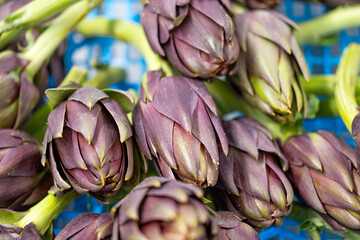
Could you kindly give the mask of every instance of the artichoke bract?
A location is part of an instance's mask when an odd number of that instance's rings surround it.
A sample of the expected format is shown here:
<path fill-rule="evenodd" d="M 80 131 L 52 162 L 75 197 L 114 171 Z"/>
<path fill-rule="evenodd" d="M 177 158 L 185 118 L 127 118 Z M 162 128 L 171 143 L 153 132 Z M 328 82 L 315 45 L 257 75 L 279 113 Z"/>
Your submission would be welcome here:
<path fill-rule="evenodd" d="M 24 228 L 15 227 L 8 225 L 0 225 L 0 239 L 5 240 L 42 240 L 42 238 L 33 223 L 29 223 L 31 224 L 27 224 Z"/>
<path fill-rule="evenodd" d="M 54 178 L 55 187 L 59 190 L 65 190 L 72 187 L 78 192 L 83 194 L 88 192 L 100 201 L 102 201 L 113 194 L 121 187 L 123 183 L 131 178 L 134 168 L 132 133 L 132 129 L 126 114 L 121 105 L 104 92 L 92 87 L 82 87 L 71 94 L 69 98 L 65 101 L 60 103 L 48 116 L 48 128 L 44 138 L 43 159 L 43 165 L 48 158 Z M 118 90 L 113 90 L 112 93 L 118 94 L 123 98 L 128 98 L 133 102 L 132 96 L 126 92 Z"/>
<path fill-rule="evenodd" d="M 160 175 L 167 178 L 175 178 L 185 182 L 194 184 L 205 187 L 216 185 L 218 175 L 219 151 L 227 153 L 228 149 L 227 139 L 222 127 L 214 102 L 203 83 L 186 77 L 177 77 L 179 76 L 161 78 L 161 71 L 147 72 L 147 82 L 143 82 L 141 90 L 140 98 L 133 112 L 133 122 L 140 149 L 148 159 L 153 159 Z M 218 144 L 222 147 L 218 151 Z"/>
<path fill-rule="evenodd" d="M 179 239 L 196 240 L 200 239 L 204 240 L 213 238 L 217 231 L 218 227 L 214 218 L 210 213 L 206 206 L 200 201 L 203 196 L 202 189 L 193 185 L 180 182 L 175 180 L 156 177 L 149 177 L 142 182 L 131 191 L 125 198 L 115 205 L 112 210 L 115 214 L 115 216 L 112 240 L 123 239 L 152 240 L 153 239 Z"/>
<path fill-rule="evenodd" d="M 240 55 L 238 63 L 238 72 L 236 76 L 229 78 L 232 84 L 242 97 L 255 107 L 267 114 L 281 120 L 293 120 L 300 116 L 306 116 L 307 112 L 307 99 L 300 81 L 301 78 L 309 79 L 309 71 L 302 52 L 299 46 L 293 31 L 296 27 L 294 23 L 286 17 L 275 11 L 255 10 L 239 15 L 235 17 L 238 38 L 240 43 Z"/>
<path fill-rule="evenodd" d="M 242 5 L 252 9 L 258 9 L 273 8 L 277 6 L 282 3 L 282 0 L 234 0 L 232 1 L 237 2 L 241 4 L 243 4 Z"/>
<path fill-rule="evenodd" d="M 293 136 L 286 141 L 283 147 L 283 151 L 289 161 L 290 169 L 288 175 L 291 182 L 303 200 L 310 206 L 320 213 L 329 224 L 338 231 L 347 231 L 347 229 L 360 230 L 360 179 L 358 162 L 355 151 L 343 140 L 332 133 L 327 131 L 318 131 L 309 134 Z"/>
<path fill-rule="evenodd" d="M 260 239 L 257 232 L 250 226 L 247 224 L 241 221 L 241 218 L 235 214 L 231 212 L 223 211 L 221 211 L 216 213 L 216 219 L 218 223 L 219 227 L 218 233 L 217 234 L 214 239 L 215 240 L 258 240 Z"/>
<path fill-rule="evenodd" d="M 293 190 L 290 183 L 285 174 L 279 166 L 277 161 L 282 160 L 285 170 L 288 166 L 287 161 L 275 143 L 271 140 L 271 136 L 266 127 L 254 120 L 248 117 L 242 117 L 231 121 L 224 122 L 223 126 L 228 137 L 230 146 L 228 156 L 220 154 L 220 165 L 219 180 L 227 192 L 226 196 L 217 196 L 218 200 L 224 204 L 224 210 L 234 210 L 247 219 L 244 221 L 257 228 L 264 228 L 273 225 L 278 226 L 282 224 L 284 218 L 290 211 L 294 196 Z"/>
<path fill-rule="evenodd" d="M 9 128 L 19 128 L 31 113 L 31 112 L 37 104 L 40 97 L 40 93 L 37 87 L 29 81 L 25 73 L 20 74 L 19 79 L 16 78 L 12 72 L 25 67 L 27 65 L 28 61 L 22 58 L 15 52 L 8 50 L 0 53 L 0 93 L 2 97 L 0 100 L 0 129 Z"/>
<path fill-rule="evenodd" d="M 153 50 L 158 54 L 168 59 L 179 72 L 188 77 L 197 78 L 209 78 L 217 76 L 231 74 L 239 55 L 239 48 L 232 16 L 231 6 L 229 0 L 174 0 L 170 1 L 156 0 L 146 0 L 141 17 L 141 21 L 150 44 Z"/>
<path fill-rule="evenodd" d="M 111 239 L 113 224 L 113 219 L 111 213 L 104 213 L 100 214 L 94 213 L 85 213 L 76 217 L 69 223 L 65 227 L 56 237 L 55 240 L 81 239 L 88 240 L 109 240 Z"/>
<path fill-rule="evenodd" d="M 0 208 L 6 208 L 14 210 L 23 210 L 29 207 L 44 197 L 49 189 L 52 185 L 52 180 L 50 172 L 41 165 L 41 153 L 39 149 L 39 143 L 28 134 L 24 132 L 10 129 L 0 130 Z"/>

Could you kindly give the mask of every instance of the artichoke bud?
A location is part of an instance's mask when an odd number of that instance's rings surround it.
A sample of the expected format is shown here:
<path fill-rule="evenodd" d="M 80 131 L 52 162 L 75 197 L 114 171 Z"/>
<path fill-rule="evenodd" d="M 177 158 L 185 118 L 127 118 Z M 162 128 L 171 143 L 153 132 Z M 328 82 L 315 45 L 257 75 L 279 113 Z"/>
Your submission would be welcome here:
<path fill-rule="evenodd" d="M 342 139 L 330 132 L 326 131 L 318 131 L 309 134 L 293 136 L 286 141 L 283 147 L 283 151 L 289 161 L 290 170 L 288 173 L 289 179 L 298 193 L 300 198 L 304 200 L 307 204 L 320 213 L 329 224 L 338 231 L 356 230 L 360 230 L 360 198 L 359 194 L 360 178 L 358 166 L 358 162 L 355 151 Z"/>
<path fill-rule="evenodd" d="M 193 185 L 180 182 L 175 180 L 156 177 L 147 178 L 137 186 L 121 201 L 113 207 L 112 211 L 115 217 L 112 239 L 168 239 L 172 238 L 177 239 L 187 239 L 191 240 L 200 239 L 212 239 L 217 232 L 218 228 L 215 218 L 210 213 L 207 207 L 202 203 L 201 198 L 204 195 L 202 189 Z"/>
<path fill-rule="evenodd" d="M 244 221 L 256 228 L 261 229 L 272 225 L 277 226 L 281 225 L 284 217 L 289 213 L 293 199 L 293 190 L 289 181 L 281 169 L 278 165 L 278 161 L 283 161 L 283 168 L 285 171 L 288 167 L 288 162 L 279 149 L 276 143 L 272 141 L 269 131 L 260 123 L 248 117 L 242 117 L 223 123 L 224 129 L 228 137 L 230 146 L 228 156 L 220 154 L 220 163 L 219 180 L 226 191 L 216 195 L 216 200 L 222 209 L 235 211 L 246 218 Z"/>
<path fill-rule="evenodd" d="M 177 1 L 167 1 L 155 0 L 155 1 L 145 1 L 141 17 L 141 21 L 150 44 L 152 48 L 156 53 L 170 61 L 173 66 L 184 76 L 195 78 L 211 78 L 217 76 L 232 74 L 239 54 L 239 50 L 238 41 L 234 31 L 235 29 L 232 17 L 233 16 L 229 0 L 199 0 Z"/>
<path fill-rule="evenodd" d="M 47 192 L 52 185 L 52 180 L 50 172 L 41 165 L 41 153 L 39 149 L 39 143 L 28 134 L 24 132 L 10 129 L 0 130 L 0 208 L 7 208 L 13 210 L 25 210 L 46 196 Z"/>
<path fill-rule="evenodd" d="M 100 214 L 96 213 L 85 213 L 76 217 L 64 227 L 64 229 L 56 236 L 56 240 L 79 239 L 88 239 L 107 240 L 111 239 L 113 224 L 113 219 L 110 213 L 104 213 Z"/>
<path fill-rule="evenodd" d="M 242 221 L 242 220 L 239 216 L 232 212 L 222 211 L 218 212 L 216 212 L 216 219 L 218 223 L 219 227 L 219 230 L 217 234 L 214 239 L 215 240 L 235 240 L 237 239 L 258 240 L 260 239 L 257 232 L 250 226 Z"/>
<path fill-rule="evenodd" d="M 186 77 L 174 76 L 161 78 L 161 71 L 147 72 L 147 81 L 143 81 L 139 100 L 133 112 L 133 122 L 139 146 L 141 150 L 147 158 L 153 159 L 159 174 L 164 177 L 177 179 L 189 183 L 195 184 L 203 187 L 214 186 L 217 182 L 219 158 L 219 152 L 227 153 L 228 149 L 227 139 L 224 132 L 213 100 L 203 83 Z"/>
<path fill-rule="evenodd" d="M 309 79 L 309 71 L 303 55 L 294 35 L 293 30 L 297 28 L 296 24 L 279 13 L 274 11 L 256 10 L 236 16 L 235 20 L 237 24 L 237 33 L 240 44 L 240 54 L 238 66 L 238 73 L 234 76 L 230 78 L 231 83 L 240 95 L 252 105 L 267 114 L 281 121 L 295 121 L 299 116 L 306 117 L 307 113 L 307 99 L 301 83 L 301 78 Z"/>
<path fill-rule="evenodd" d="M 31 112 L 38 102 L 40 95 L 38 88 L 29 81 L 24 72 L 21 72 L 23 68 L 27 65 L 28 61 L 23 59 L 14 52 L 9 50 L 0 53 L 0 93 L 3 97 L 0 101 L 0 129 L 7 128 L 19 128 L 25 121 L 31 113 Z"/>
<path fill-rule="evenodd" d="M 113 194 L 127 181 L 131 178 L 134 170 L 132 129 L 123 106 L 128 107 L 134 103 L 135 99 L 130 93 L 118 90 L 106 90 L 102 91 L 89 86 L 78 89 L 74 88 L 55 89 L 47 92 L 50 102 L 56 106 L 48 118 L 48 128 L 44 137 L 43 158 L 43 164 L 48 159 L 54 178 L 55 187 L 61 191 L 72 187 L 79 193 L 89 193 L 102 202 Z M 117 100 L 121 101 L 125 105 L 120 105 Z"/>

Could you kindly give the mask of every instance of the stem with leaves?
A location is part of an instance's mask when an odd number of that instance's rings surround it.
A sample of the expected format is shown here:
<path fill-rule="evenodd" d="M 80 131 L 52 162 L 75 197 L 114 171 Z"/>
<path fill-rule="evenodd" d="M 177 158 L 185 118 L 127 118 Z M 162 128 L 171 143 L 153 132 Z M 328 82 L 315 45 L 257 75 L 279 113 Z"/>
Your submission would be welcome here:
<path fill-rule="evenodd" d="M 321 216 L 321 215 L 309 207 L 298 203 L 294 202 L 292 206 L 292 210 L 288 218 L 289 218 L 301 223 L 300 229 L 308 229 L 310 234 L 314 240 L 321 239 L 320 236 L 321 231 L 325 230 L 333 233 L 346 239 L 351 239 L 356 240 L 360 239 L 360 235 L 351 231 L 345 232 L 340 232 L 333 229 Z"/>

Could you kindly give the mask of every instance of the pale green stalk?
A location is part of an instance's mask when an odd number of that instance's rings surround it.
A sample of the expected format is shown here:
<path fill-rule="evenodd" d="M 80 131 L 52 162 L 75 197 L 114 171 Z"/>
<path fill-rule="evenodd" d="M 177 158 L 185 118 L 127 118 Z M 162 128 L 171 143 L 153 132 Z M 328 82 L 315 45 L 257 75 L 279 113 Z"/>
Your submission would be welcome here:
<path fill-rule="evenodd" d="M 21 55 L 26 59 L 30 61 L 26 68 L 26 74 L 31 81 L 35 75 L 40 69 L 42 65 L 46 62 L 56 49 L 58 46 L 69 33 L 77 24 L 81 20 L 85 17 L 88 12 L 99 5 L 103 0 L 81 0 L 81 1 L 73 5 L 64 11 L 62 14 L 52 21 L 51 25 L 41 34 L 32 47 L 26 51 Z"/>
<path fill-rule="evenodd" d="M 360 45 L 356 44 L 350 44 L 344 52 L 341 57 L 340 63 L 337 70 L 336 74 L 335 87 L 335 97 L 338 110 L 339 114 L 349 131 L 351 132 L 352 123 L 354 118 L 359 112 L 355 94 L 355 84 L 358 77 L 359 72 L 360 50 Z"/>
<path fill-rule="evenodd" d="M 4 19 L 0 21 L 0 49 L 4 47 L 10 43 L 14 39 L 18 36 L 25 30 L 38 25 L 40 23 L 61 12 L 68 7 L 76 2 L 81 0 L 34 0 L 20 8 Z"/>
<path fill-rule="evenodd" d="M 156 70 L 162 68 L 165 74 L 169 76 L 173 75 L 172 70 L 166 61 L 164 61 L 156 54 L 152 50 L 149 44 L 143 28 L 140 24 L 132 22 L 128 22 L 117 20 L 109 20 L 102 17 L 98 17 L 90 20 L 85 20 L 80 23 L 77 27 L 77 31 L 87 37 L 102 36 L 112 36 L 120 40 L 131 44 L 135 46 L 141 53 L 144 57 L 149 71 Z"/>
<path fill-rule="evenodd" d="M 315 43 L 319 43 L 324 38 L 337 33 L 342 30 L 347 28 L 356 27 L 360 26 L 360 4 L 355 5 L 338 7 L 319 17 L 299 24 L 299 31 L 295 33 L 298 40 L 301 44 Z"/>
<path fill-rule="evenodd" d="M 70 190 L 70 191 L 59 197 L 57 197 L 50 193 L 38 203 L 36 205 L 29 209 L 27 214 L 15 225 L 22 228 L 28 224 L 33 223 L 41 235 L 44 235 L 45 233 L 51 225 L 53 220 L 72 202 L 81 195 L 74 190 Z"/>

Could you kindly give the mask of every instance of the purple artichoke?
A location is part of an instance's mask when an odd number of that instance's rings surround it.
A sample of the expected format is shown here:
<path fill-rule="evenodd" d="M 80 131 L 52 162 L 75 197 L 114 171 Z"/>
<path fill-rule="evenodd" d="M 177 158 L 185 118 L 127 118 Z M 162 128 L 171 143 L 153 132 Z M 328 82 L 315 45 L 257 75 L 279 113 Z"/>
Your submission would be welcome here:
<path fill-rule="evenodd" d="M 246 217 L 246 222 L 255 227 L 260 228 L 264 228 L 274 224 L 276 226 L 282 225 L 283 217 L 289 213 L 294 196 L 292 187 L 289 181 L 278 164 L 279 159 L 284 160 L 284 169 L 287 169 L 287 162 L 275 143 L 271 140 L 271 136 L 268 130 L 258 122 L 248 117 L 242 117 L 222 124 L 229 139 L 229 143 L 230 147 L 228 156 L 220 154 L 220 165 L 219 180 L 228 193 L 227 196 L 221 196 L 218 201 L 224 202 L 224 209 L 238 211 L 241 215 Z"/>
<path fill-rule="evenodd" d="M 203 196 L 203 191 L 196 186 L 180 182 L 175 180 L 156 177 L 151 177 L 146 179 L 132 190 L 127 196 L 114 207 L 112 211 L 116 213 L 114 224 L 112 240 L 123 239 L 135 239 L 139 240 L 156 239 L 174 239 L 201 240 L 211 239 L 217 231 L 217 226 L 216 222 L 205 205 L 200 201 Z"/>
<path fill-rule="evenodd" d="M 49 161 L 54 178 L 55 187 L 59 190 L 65 190 L 72 187 L 78 192 L 83 194 L 89 192 L 96 198 L 101 201 L 115 193 L 122 185 L 123 183 L 131 178 L 134 168 L 132 134 L 131 126 L 126 114 L 120 104 L 102 91 L 92 87 L 83 87 L 74 92 L 67 100 L 61 103 L 49 114 L 48 121 L 48 128 L 44 139 L 43 158 L 43 164 L 46 156 Z M 133 97 L 126 92 L 113 90 L 111 94 L 117 93 L 123 98 L 128 98 L 132 102 L 134 101 Z"/>
<path fill-rule="evenodd" d="M 247 12 L 236 16 L 237 29 L 237 33 L 241 47 L 238 70 L 238 74 L 230 79 L 231 82 L 235 88 L 241 95 L 245 99 L 251 104 L 265 113 L 280 120 L 293 120 L 299 115 L 306 116 L 307 112 L 307 101 L 306 96 L 301 84 L 300 79 L 304 78 L 309 80 L 309 71 L 301 50 L 293 33 L 293 29 L 297 27 L 292 21 L 275 11 L 256 10 Z"/>
<path fill-rule="evenodd" d="M 232 1 L 237 2 L 241 4 L 246 7 L 253 9 L 259 9 L 274 8 L 283 2 L 281 1 L 283 0 L 234 0 Z"/>
<path fill-rule="evenodd" d="M 343 140 L 332 133 L 327 131 L 318 131 L 309 134 L 293 136 L 286 141 L 283 147 L 283 151 L 289 161 L 290 170 L 288 174 L 290 180 L 302 199 L 310 206 L 320 213 L 331 226 L 340 231 L 346 231 L 347 229 L 360 230 L 360 178 L 357 158 L 354 150 Z"/>
<path fill-rule="evenodd" d="M 197 78 L 210 78 L 221 75 L 232 74 L 239 55 L 239 47 L 237 38 L 235 34 L 231 8 L 229 0 L 174 0 L 170 1 L 154 0 L 145 0 L 145 4 L 142 12 L 141 21 L 150 44 L 154 51 L 161 56 L 166 57 L 179 72 L 188 77 Z"/>
<path fill-rule="evenodd" d="M 7 128 L 19 128 L 25 121 L 31 113 L 31 112 L 37 104 L 40 98 L 40 94 L 38 88 L 28 80 L 25 73 L 20 74 L 20 79 L 15 79 L 11 73 L 14 69 L 23 68 L 27 65 L 27 61 L 18 56 L 15 52 L 9 51 L 5 51 L 0 54 L 0 93 L 2 97 L 0 100 L 0 129 Z"/>
<path fill-rule="evenodd" d="M 241 221 L 241 218 L 235 214 L 231 212 L 222 211 L 216 213 L 216 219 L 218 223 L 219 227 L 219 230 L 217 234 L 214 239 L 215 240 L 259 240 L 259 238 L 258 234 L 252 227 L 245 223 Z"/>
<path fill-rule="evenodd" d="M 39 149 L 37 141 L 25 132 L 5 129 L 0 131 L 0 208 L 8 208 L 14 210 L 23 210 L 29 207 L 44 197 L 49 189 L 52 185 L 52 180 L 50 172 L 41 165 L 41 153 Z"/>
<path fill-rule="evenodd" d="M 110 213 L 96 214 L 98 213 L 85 213 L 76 217 L 69 223 L 65 227 L 56 237 L 55 240 L 81 239 L 92 240 L 110 240 L 112 232 L 113 224 L 113 219 Z"/>
<path fill-rule="evenodd" d="M 36 229 L 35 225 L 31 223 L 22 228 L 24 229 L 7 225 L 0 225 L 0 239 L 5 240 L 41 240 L 42 238 L 41 236 Z"/>
<path fill-rule="evenodd" d="M 167 77 L 161 78 L 161 71 L 147 72 L 147 82 L 143 82 L 140 98 L 133 112 L 133 122 L 137 138 L 140 148 L 147 158 L 153 159 L 160 175 L 167 178 L 175 178 L 185 182 L 194 184 L 205 187 L 216 185 L 218 174 L 219 152 L 227 153 L 228 149 L 227 139 L 223 130 L 221 124 L 214 102 L 203 83 L 186 77 Z M 219 151 L 218 144 L 222 145 Z"/>

